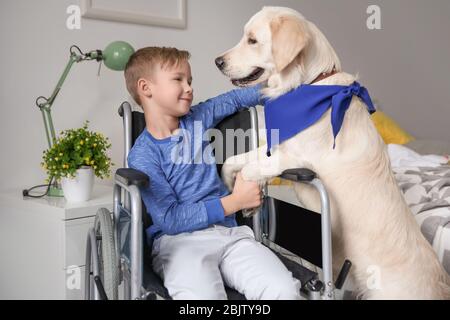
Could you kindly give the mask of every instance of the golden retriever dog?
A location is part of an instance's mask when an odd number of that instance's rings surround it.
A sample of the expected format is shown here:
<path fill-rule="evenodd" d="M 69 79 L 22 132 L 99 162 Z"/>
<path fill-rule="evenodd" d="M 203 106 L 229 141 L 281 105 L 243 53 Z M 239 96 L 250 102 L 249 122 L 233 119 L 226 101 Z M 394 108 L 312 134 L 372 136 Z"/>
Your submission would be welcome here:
<path fill-rule="evenodd" d="M 358 97 L 354 96 L 336 140 L 336 149 L 332 148 L 334 142 L 329 109 L 318 122 L 272 149 L 272 156 L 268 157 L 264 146 L 252 152 L 228 159 L 223 166 L 222 175 L 228 188 L 232 188 L 236 174 L 241 171 L 244 179 L 264 183 L 290 168 L 307 168 L 316 172 L 328 191 L 330 197 L 333 240 L 333 267 L 335 276 L 344 259 L 350 259 L 353 265 L 350 276 L 358 297 L 362 299 L 450 299 L 450 278 L 441 265 L 431 246 L 424 237 L 397 184 L 391 169 L 386 147 L 370 118 L 366 106 Z M 321 31 L 294 9 L 276 7 L 265 7 L 246 23 L 242 40 L 234 47 L 215 60 L 217 67 L 239 87 L 262 83 L 264 96 L 274 99 L 303 84 L 326 85 L 350 85 L 356 80 L 355 76 L 342 71 L 338 56 Z M 320 201 L 318 193 L 308 185 L 296 184 L 294 188 L 300 202 L 309 209 L 320 213 Z"/>

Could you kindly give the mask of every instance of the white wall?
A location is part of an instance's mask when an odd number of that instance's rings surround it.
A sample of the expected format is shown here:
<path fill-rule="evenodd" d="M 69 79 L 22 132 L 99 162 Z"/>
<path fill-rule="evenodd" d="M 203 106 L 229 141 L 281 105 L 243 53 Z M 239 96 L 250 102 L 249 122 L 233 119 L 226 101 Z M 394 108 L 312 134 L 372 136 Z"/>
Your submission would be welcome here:
<path fill-rule="evenodd" d="M 319 26 L 337 50 L 346 71 L 360 74 L 361 82 L 370 89 L 372 96 L 380 100 L 384 109 L 409 131 L 418 137 L 450 140 L 449 124 L 450 120 L 450 65 L 448 61 L 450 50 L 448 33 L 450 29 L 450 1 L 446 0 L 371 0 L 287 0 L 283 1 L 241 0 L 188 0 L 188 28 L 183 30 L 83 19 L 81 30 L 70 31 L 66 27 L 66 8 L 72 4 L 79 4 L 78 0 L 1 0 L 0 5 L 0 40 L 2 51 L 0 62 L 1 77 L 0 98 L 2 113 L 0 127 L 2 156 L 0 189 L 14 187 L 23 188 L 43 183 L 46 174 L 40 167 L 42 153 L 47 147 L 41 114 L 34 103 L 37 96 L 50 95 L 69 57 L 69 47 L 75 43 L 84 51 L 103 48 L 113 40 L 126 40 L 136 48 L 153 45 L 180 47 L 191 51 L 196 100 L 198 102 L 232 88 L 228 81 L 216 69 L 213 61 L 216 56 L 232 46 L 240 39 L 244 23 L 264 5 L 288 6 L 298 10 Z M 111 154 L 117 169 L 122 163 L 123 146 L 121 121 L 117 113 L 120 103 L 128 98 L 122 73 L 102 68 L 101 78 L 97 77 L 97 63 L 86 62 L 74 66 L 51 111 L 57 132 L 70 128 L 79 127 L 87 118 L 91 123 L 91 129 L 99 131 L 110 137 L 113 146 Z M 382 10 L 382 31 L 369 31 L 366 27 L 366 9 L 369 4 L 379 4 Z"/>

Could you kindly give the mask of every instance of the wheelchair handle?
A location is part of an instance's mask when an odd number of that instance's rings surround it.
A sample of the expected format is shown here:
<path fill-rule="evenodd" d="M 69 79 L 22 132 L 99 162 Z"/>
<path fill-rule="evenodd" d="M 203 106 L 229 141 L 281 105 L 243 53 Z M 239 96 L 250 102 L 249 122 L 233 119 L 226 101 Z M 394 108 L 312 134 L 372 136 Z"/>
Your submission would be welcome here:
<path fill-rule="evenodd" d="M 317 174 L 313 171 L 308 169 L 302 168 L 293 168 L 295 169 L 290 169 L 286 170 L 282 173 L 280 177 L 284 179 L 296 182 L 310 182 L 317 178 Z"/>

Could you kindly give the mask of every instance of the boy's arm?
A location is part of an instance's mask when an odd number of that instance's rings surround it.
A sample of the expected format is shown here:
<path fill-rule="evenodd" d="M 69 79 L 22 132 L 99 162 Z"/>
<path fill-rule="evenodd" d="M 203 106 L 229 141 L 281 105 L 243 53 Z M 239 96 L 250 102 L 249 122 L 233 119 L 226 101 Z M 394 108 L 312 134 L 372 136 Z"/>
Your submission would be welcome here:
<path fill-rule="evenodd" d="M 160 227 L 164 233 L 171 235 L 197 230 L 205 228 L 209 225 L 223 221 L 225 218 L 225 213 L 220 198 L 216 198 L 203 202 L 180 204 L 175 193 L 165 177 L 165 174 L 159 166 L 151 161 L 145 161 L 145 165 L 140 164 L 136 164 L 129 160 L 129 167 L 146 173 L 149 177 L 150 182 L 148 188 L 140 188 L 141 195 L 147 210 L 150 214 L 154 223 Z"/>
<path fill-rule="evenodd" d="M 203 128 L 209 128 L 214 127 L 222 120 L 228 116 L 233 114 L 241 109 L 255 106 L 262 103 L 262 98 L 260 93 L 261 85 L 240 89 L 236 89 L 210 99 L 191 108 L 191 110 L 195 120 L 199 120 L 203 122 Z"/>

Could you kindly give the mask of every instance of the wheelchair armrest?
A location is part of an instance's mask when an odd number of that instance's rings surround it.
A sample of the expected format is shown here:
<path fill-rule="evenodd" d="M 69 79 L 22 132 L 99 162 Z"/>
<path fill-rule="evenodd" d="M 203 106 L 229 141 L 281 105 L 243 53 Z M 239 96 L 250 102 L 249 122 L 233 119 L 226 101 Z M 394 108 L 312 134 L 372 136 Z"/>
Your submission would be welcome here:
<path fill-rule="evenodd" d="M 290 169 L 286 170 L 279 176 L 280 178 L 296 182 L 310 182 L 316 178 L 317 176 L 315 172 L 311 170 L 303 168 L 297 168 L 293 169 Z"/>
<path fill-rule="evenodd" d="M 127 186 L 132 185 L 134 185 L 140 188 L 141 187 L 145 188 L 148 187 L 149 183 L 149 177 L 144 173 L 140 171 L 134 169 L 128 168 L 121 168 L 116 171 L 115 176 L 115 180 L 119 181 Z"/>

